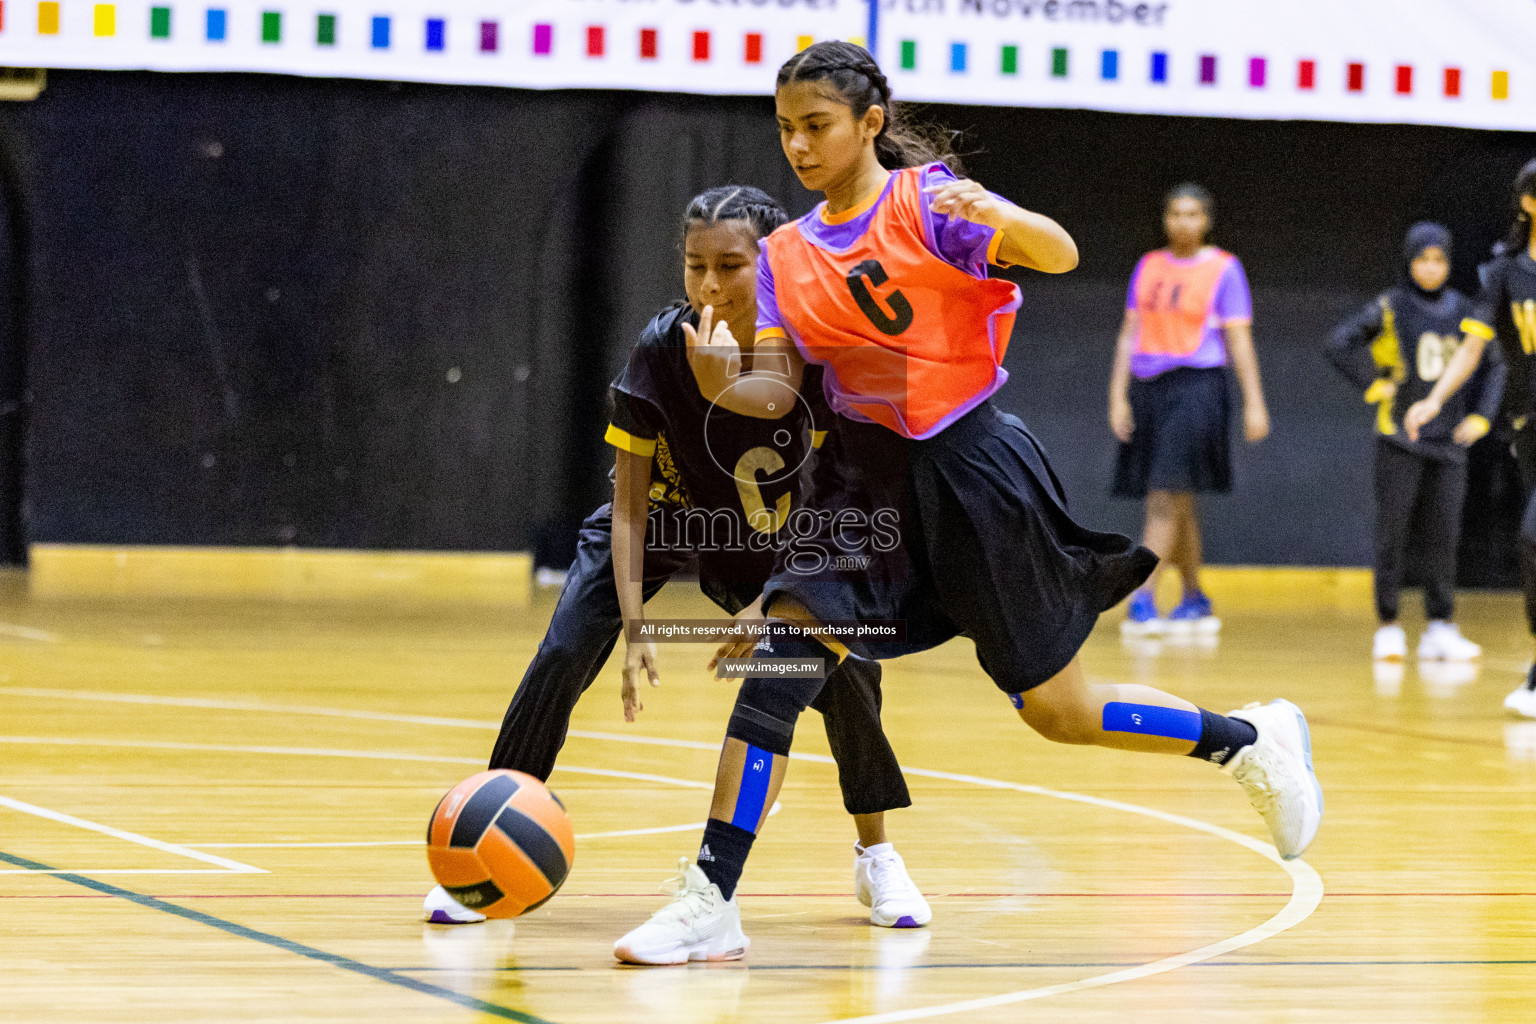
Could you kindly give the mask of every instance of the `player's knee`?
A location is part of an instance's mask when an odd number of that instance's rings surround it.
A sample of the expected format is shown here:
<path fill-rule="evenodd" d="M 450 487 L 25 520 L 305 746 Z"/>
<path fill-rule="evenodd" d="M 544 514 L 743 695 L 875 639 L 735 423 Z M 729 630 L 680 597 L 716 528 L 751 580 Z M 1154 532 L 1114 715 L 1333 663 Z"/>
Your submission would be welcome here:
<path fill-rule="evenodd" d="M 1095 743 L 1099 729 L 1098 725 L 1084 709 L 1026 700 L 1018 710 L 1021 719 L 1042 737 L 1052 742 L 1071 745 L 1089 745 Z"/>
<path fill-rule="evenodd" d="M 823 678 L 804 678 L 765 672 L 761 674 L 749 674 L 741 686 L 726 735 L 775 754 L 787 754 L 792 743 L 794 728 L 799 716 L 817 698 L 823 686 Z M 781 623 L 771 623 L 754 654 L 754 660 L 784 662 L 788 660 L 823 661 L 823 671 L 831 653 L 818 642 Z"/>

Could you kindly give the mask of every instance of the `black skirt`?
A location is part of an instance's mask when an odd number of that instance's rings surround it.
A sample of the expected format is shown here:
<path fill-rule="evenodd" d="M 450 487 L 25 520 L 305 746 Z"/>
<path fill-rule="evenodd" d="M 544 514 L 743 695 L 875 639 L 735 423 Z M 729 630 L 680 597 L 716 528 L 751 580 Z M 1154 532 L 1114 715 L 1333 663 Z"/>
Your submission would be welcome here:
<path fill-rule="evenodd" d="M 1131 441 L 1119 445 L 1112 494 L 1117 497 L 1144 498 L 1150 490 L 1202 493 L 1227 493 L 1231 488 L 1229 424 L 1231 416 L 1229 392 L 1225 368 L 1175 368 L 1150 379 L 1133 379 L 1128 392 L 1135 425 Z"/>
<path fill-rule="evenodd" d="M 1068 515 L 1064 494 L 1038 443 L 1019 420 L 986 402 L 930 440 L 910 441 L 885 428 L 838 418 L 817 461 L 812 506 L 791 527 L 795 539 L 782 554 L 764 590 L 768 608 L 778 595 L 794 597 L 822 623 L 897 622 L 905 629 L 902 639 L 839 635 L 854 654 L 884 659 L 931 648 L 961 634 L 973 639 L 982 667 L 1006 693 L 1021 693 L 1059 674 L 1076 655 L 1102 612 L 1114 606 L 1150 576 L 1156 556 L 1124 536 L 1085 529 Z"/>

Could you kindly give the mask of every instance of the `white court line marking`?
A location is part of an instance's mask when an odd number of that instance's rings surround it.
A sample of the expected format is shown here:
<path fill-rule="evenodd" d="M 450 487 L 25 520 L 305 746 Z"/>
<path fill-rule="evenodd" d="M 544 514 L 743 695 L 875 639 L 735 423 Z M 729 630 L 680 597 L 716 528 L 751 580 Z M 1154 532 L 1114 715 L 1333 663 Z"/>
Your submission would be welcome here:
<path fill-rule="evenodd" d="M 103 746 L 170 750 L 420 761 L 482 765 L 485 759 L 392 752 L 351 751 L 319 748 L 294 748 L 184 743 L 171 741 L 141 741 L 106 739 L 0 736 L 0 744 Z M 420 841 L 391 841 L 319 843 L 201 843 L 175 847 L 189 856 L 215 863 L 239 864 L 210 854 L 199 855 L 193 848 L 278 848 L 425 845 Z M 555 771 L 651 782 L 713 792 L 714 784 L 661 775 L 557 764 Z M 580 834 L 574 838 L 584 840 L 704 830 L 705 822 Z M 168 848 L 176 845 L 138 837 L 147 844 Z M 777 799 L 769 810 L 769 816 L 776 815 L 783 807 Z M 261 869 L 242 865 L 242 870 L 266 873 Z M 0 804 L 11 806 L 16 803 L 0 796 Z M 106 831 L 108 826 L 95 826 L 96 831 Z M 50 812 L 40 816 L 49 817 L 58 812 Z M 74 819 L 69 823 L 79 823 L 84 819 Z M 123 832 L 123 837 L 135 835 Z"/>
<path fill-rule="evenodd" d="M 898 1021 L 923 1019 L 1011 1004 L 1120 983 L 1164 973 L 1244 948 L 1284 932 L 1307 919 L 1320 903 L 1325 889 L 1318 873 L 1303 861 L 1282 861 L 1273 846 L 1228 829 L 1194 819 L 1119 801 L 970 775 L 904 767 L 904 773 L 1065 800 L 1133 813 L 1200 831 L 1250 849 L 1281 867 L 1291 878 L 1294 890 L 1286 906 L 1264 923 L 1237 936 L 1184 953 L 1136 967 L 1053 986 L 1021 990 L 970 1000 L 854 1018 L 842 1018 L 827 1024 L 891 1024 Z M 459 719 L 433 719 L 426 717 L 334 709 L 265 705 L 253 702 L 220 702 L 231 710 L 270 711 L 443 725 L 464 728 L 498 728 L 498 724 Z M 718 750 L 718 745 L 691 741 L 572 730 L 570 736 L 689 749 Z M 28 691 L 16 695 L 61 696 L 82 699 L 121 700 L 131 696 L 87 691 Z M 822 755 L 790 753 L 790 759 L 827 763 L 832 760 Z M 147 698 L 132 702 L 178 704 L 193 699 Z M 0 693 L 16 693 L 12 689 L 0 688 Z M 191 706 L 215 706 L 210 702 Z"/>
<path fill-rule="evenodd" d="M 52 643 L 60 642 L 59 636 L 51 632 L 9 623 L 0 622 L 0 635 L 6 635 L 39 642 Z"/>
<path fill-rule="evenodd" d="M 61 875 L 65 874 L 76 875 L 170 875 L 207 874 L 226 875 L 234 872 L 224 869 L 100 869 L 90 868 L 68 869 L 24 869 L 0 869 L 0 875 Z"/>
<path fill-rule="evenodd" d="M 206 853 L 176 844 L 155 839 L 132 832 L 45 808 L 8 797 L 0 796 L 0 806 L 60 823 L 103 834 L 108 836 L 176 855 L 214 865 L 228 872 L 239 873 L 268 873 L 262 869 L 213 854 Z"/>
<path fill-rule="evenodd" d="M 202 849 L 280 848 L 326 848 L 424 846 L 424 840 L 400 840 L 396 841 L 297 842 L 235 843 L 191 843 L 186 846 Z M 613 838 L 694 831 L 703 831 L 707 822 L 701 821 L 687 824 L 575 834 L 574 838 L 582 841 Z M 783 806 L 777 799 L 770 809 L 769 816 L 777 815 Z"/>

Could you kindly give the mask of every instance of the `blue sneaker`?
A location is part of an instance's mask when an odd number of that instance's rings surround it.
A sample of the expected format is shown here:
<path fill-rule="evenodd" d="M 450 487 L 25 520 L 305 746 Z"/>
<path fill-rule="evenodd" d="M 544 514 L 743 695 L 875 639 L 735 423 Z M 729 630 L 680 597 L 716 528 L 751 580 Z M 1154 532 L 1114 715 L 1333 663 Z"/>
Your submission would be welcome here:
<path fill-rule="evenodd" d="M 1217 633 L 1221 627 L 1220 619 L 1213 615 L 1211 601 L 1203 592 L 1197 591 L 1192 593 L 1186 593 L 1181 602 L 1169 614 L 1167 627 L 1169 632 L 1209 635 Z"/>
<path fill-rule="evenodd" d="M 1156 636 L 1164 631 L 1167 623 L 1159 616 L 1153 594 L 1146 590 L 1137 590 L 1131 597 L 1126 616 L 1121 625 L 1122 633 L 1129 636 Z"/>

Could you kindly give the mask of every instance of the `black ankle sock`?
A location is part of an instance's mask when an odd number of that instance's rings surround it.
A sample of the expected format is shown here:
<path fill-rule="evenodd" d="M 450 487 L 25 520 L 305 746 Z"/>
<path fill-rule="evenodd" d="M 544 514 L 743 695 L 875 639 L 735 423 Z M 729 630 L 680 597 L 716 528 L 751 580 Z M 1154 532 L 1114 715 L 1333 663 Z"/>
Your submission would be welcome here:
<path fill-rule="evenodd" d="M 733 897 L 756 834 L 731 824 L 711 818 L 707 821 L 697 861 L 699 867 L 708 880 L 717 886 L 725 899 L 729 900 Z"/>
<path fill-rule="evenodd" d="M 1194 748 L 1188 756 L 1208 761 L 1217 765 L 1224 765 L 1240 750 L 1256 741 L 1258 732 L 1249 722 L 1213 713 L 1200 708 L 1202 722 L 1201 735 Z"/>
<path fill-rule="evenodd" d="M 1528 672 L 1525 688 L 1528 690 L 1536 691 L 1536 663 L 1533 663 L 1532 667 Z"/>

